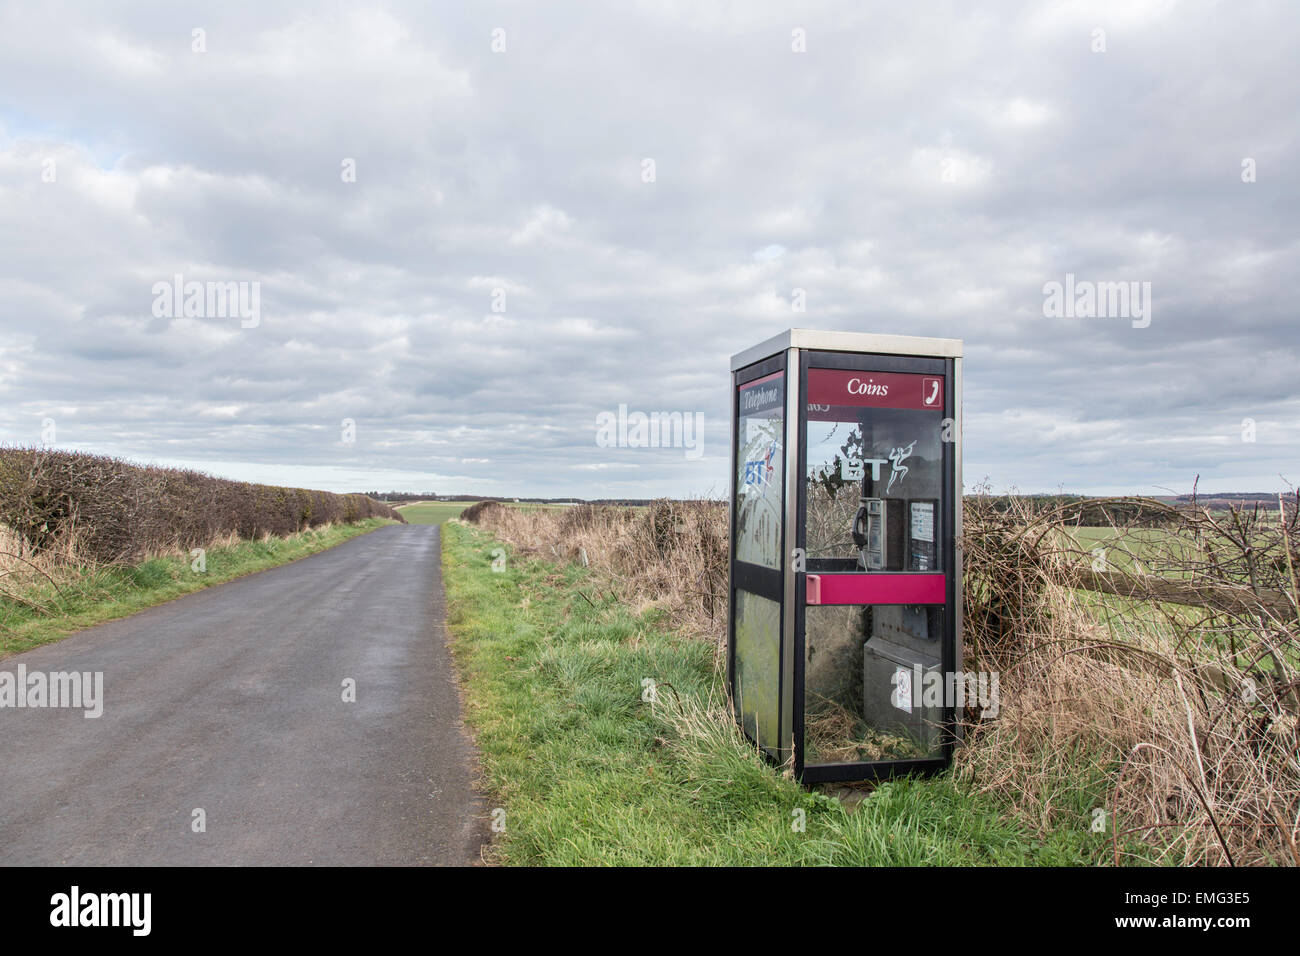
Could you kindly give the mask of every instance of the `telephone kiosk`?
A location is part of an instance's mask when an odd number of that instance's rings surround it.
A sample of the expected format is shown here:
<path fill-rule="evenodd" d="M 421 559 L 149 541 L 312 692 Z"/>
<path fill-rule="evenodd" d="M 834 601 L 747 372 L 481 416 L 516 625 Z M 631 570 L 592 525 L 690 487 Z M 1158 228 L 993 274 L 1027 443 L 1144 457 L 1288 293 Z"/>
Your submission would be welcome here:
<path fill-rule="evenodd" d="M 852 780 L 939 769 L 949 763 L 958 732 L 953 702 L 930 693 L 960 666 L 960 637 L 961 341 L 792 329 L 732 357 L 733 420 L 728 675 L 735 718 L 753 743 L 778 762 L 792 757 L 797 775 L 806 781 Z"/>

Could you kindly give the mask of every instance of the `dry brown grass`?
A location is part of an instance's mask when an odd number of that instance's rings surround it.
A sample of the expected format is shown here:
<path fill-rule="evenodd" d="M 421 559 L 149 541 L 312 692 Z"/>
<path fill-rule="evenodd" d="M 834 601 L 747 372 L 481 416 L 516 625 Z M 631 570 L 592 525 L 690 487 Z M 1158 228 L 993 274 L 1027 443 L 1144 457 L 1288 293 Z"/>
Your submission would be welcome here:
<path fill-rule="evenodd" d="M 1141 843 L 1151 856 L 1186 864 L 1300 864 L 1300 741 L 1296 722 L 1300 635 L 1295 578 L 1296 505 L 1282 522 L 1265 514 L 1225 515 L 1195 508 L 1176 511 L 1144 502 L 1139 512 L 1145 525 L 1155 516 L 1166 524 L 1161 533 L 1114 527 L 1116 567 L 1106 572 L 1113 594 L 1079 590 L 1080 573 L 1096 559 L 1091 543 L 1076 540 L 1078 515 L 1097 512 L 1095 503 L 1052 509 L 978 496 L 967 499 L 964 543 L 966 670 L 1000 673 L 1000 706 L 996 720 L 970 720 L 956 773 L 1040 830 L 1090 827 L 1094 811 L 1103 811 L 1113 863 L 1125 863 L 1123 847 Z M 560 511 L 485 508 L 470 516 L 524 553 L 591 564 L 607 589 L 635 609 L 664 608 L 676 625 L 715 644 L 720 665 L 725 651 L 727 511 L 722 502 L 657 502 L 643 510 L 586 506 Z M 822 707 L 809 723 L 813 739 L 833 748 L 851 715 Z M 1202 604 L 1170 604 L 1166 587 L 1172 577 L 1184 594 L 1204 594 Z M 835 520 L 818 530 L 818 542 L 837 547 Z"/>
<path fill-rule="evenodd" d="M 20 536 L 0 523 L 0 597 L 23 604 L 31 604 L 32 598 L 30 593 L 32 586 L 51 585 L 56 589 L 77 579 L 88 565 L 79 537 L 75 534 L 62 535 L 52 546 L 44 549 L 34 548 Z"/>
<path fill-rule="evenodd" d="M 640 612 L 655 607 L 667 611 L 674 623 L 718 644 L 725 642 L 728 538 L 726 507 L 715 501 L 695 500 L 682 502 L 657 501 L 642 509 L 607 506 L 581 505 L 563 509 L 518 509 L 498 505 L 476 512 L 477 505 L 463 513 L 461 518 L 491 528 L 497 535 L 525 553 L 585 563 L 594 568 L 623 602 Z"/>
<path fill-rule="evenodd" d="M 9 614 L 4 608 L 25 608 L 53 618 L 62 613 L 57 605 L 71 593 L 108 595 L 101 587 L 101 576 L 107 567 L 93 556 L 75 532 L 60 535 L 45 548 L 37 548 L 0 523 L 0 638 L 11 631 L 7 621 Z M 147 561 L 156 558 L 181 558 L 189 562 L 193 550 L 173 544 L 153 549 L 139 556 L 138 560 Z M 199 547 L 209 552 L 236 547 L 241 539 L 237 532 L 218 533 Z M 273 540 L 294 541 L 309 532 L 300 532 L 281 538 L 263 535 L 263 542 Z M 332 522 L 313 529 L 312 533 L 325 533 L 332 527 Z"/>

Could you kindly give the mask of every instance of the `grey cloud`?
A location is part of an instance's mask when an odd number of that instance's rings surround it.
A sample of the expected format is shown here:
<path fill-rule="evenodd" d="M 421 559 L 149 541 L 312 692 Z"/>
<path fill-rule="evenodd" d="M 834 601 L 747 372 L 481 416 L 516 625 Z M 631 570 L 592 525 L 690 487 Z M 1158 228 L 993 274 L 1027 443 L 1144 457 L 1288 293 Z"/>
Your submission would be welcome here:
<path fill-rule="evenodd" d="M 1185 490 L 1198 472 L 1204 487 L 1269 488 L 1300 479 L 1295 327 L 1297 95 L 1291 76 L 1300 15 L 1276 5 L 1151 2 L 999 5 L 995 14 L 952 4 L 699 4 L 393 5 L 374 11 L 349 5 L 225 4 L 195 11 L 166 4 L 58 4 L 0 13 L 0 442 L 36 440 L 43 416 L 57 418 L 60 442 L 147 459 L 211 463 L 241 477 L 283 475 L 325 487 L 388 486 L 564 495 L 690 494 L 727 487 L 727 356 L 791 325 L 965 338 L 967 478 L 1030 490 Z M 1046 319 L 1042 286 L 1070 272 L 1084 279 L 1151 281 L 1155 316 L 1146 330 L 1121 319 Z M 703 412 L 706 457 L 690 462 L 680 450 L 604 449 L 594 443 L 596 415 L 622 404 L 643 410 Z M 250 330 L 229 319 L 154 318 L 150 286 L 180 273 L 197 280 L 261 282 L 262 324 Z M 356 445 L 339 442 L 341 419 L 357 421 Z M 208 53 L 190 52 L 192 28 L 206 29 Z M 1089 52 L 1093 28 L 1107 29 L 1107 52 Z M 1257 442 L 1240 441 L 1242 418 L 1258 420 Z M 1240 163 L 1254 158 L 1259 182 L 1241 183 Z M 791 52 L 793 28 L 806 29 L 808 53 Z M 506 29 L 507 52 L 491 53 L 490 32 Z M 343 159 L 356 159 L 357 183 L 340 180 Z M 807 312 L 791 311 L 792 289 L 806 290 Z M 656 160 L 656 182 L 641 182 L 642 159 Z M 55 159 L 57 182 L 40 181 L 45 160 Z M 506 289 L 506 312 L 492 311 L 495 288 Z"/>

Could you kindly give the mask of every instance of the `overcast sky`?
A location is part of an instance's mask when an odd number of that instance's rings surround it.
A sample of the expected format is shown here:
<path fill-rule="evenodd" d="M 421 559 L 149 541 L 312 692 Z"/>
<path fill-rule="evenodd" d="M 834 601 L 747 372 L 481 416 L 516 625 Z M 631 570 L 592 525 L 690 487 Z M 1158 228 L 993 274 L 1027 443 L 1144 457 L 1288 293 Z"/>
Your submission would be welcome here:
<path fill-rule="evenodd" d="M 1026 491 L 1185 492 L 1199 473 L 1203 490 L 1275 490 L 1300 480 L 1299 273 L 1300 8 L 1289 2 L 1034 2 L 1015 4 L 815 2 L 473 3 L 59 3 L 0 4 L 0 443 L 39 443 L 201 468 L 226 476 L 315 487 L 589 497 L 727 493 L 728 356 L 791 326 L 965 339 L 965 480 Z M 596 416 L 619 408 L 703 415 L 703 450 L 599 447 Z M 1046 315 L 1044 287 L 1067 278 L 1151 284 L 1147 317 Z M 187 315 L 155 292 L 179 273 L 184 281 L 257 283 L 258 315 Z"/>

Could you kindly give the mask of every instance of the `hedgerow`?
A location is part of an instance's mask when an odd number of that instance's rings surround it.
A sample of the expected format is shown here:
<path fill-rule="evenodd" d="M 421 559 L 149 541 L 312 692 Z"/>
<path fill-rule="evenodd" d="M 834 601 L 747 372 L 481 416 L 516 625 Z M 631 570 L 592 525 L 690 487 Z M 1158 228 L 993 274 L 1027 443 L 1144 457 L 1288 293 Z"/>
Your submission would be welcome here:
<path fill-rule="evenodd" d="M 205 545 L 216 538 L 234 533 L 244 538 L 289 534 L 330 523 L 353 523 L 373 516 L 404 520 L 386 504 L 360 494 L 344 494 L 233 481 L 195 471 L 137 465 L 121 459 L 75 452 L 25 447 L 0 447 L 0 521 L 35 551 L 49 550 L 75 539 L 78 554 L 93 561 L 126 561 L 172 549 Z"/>

